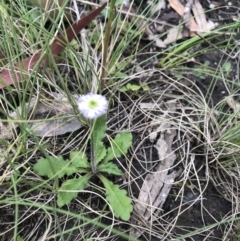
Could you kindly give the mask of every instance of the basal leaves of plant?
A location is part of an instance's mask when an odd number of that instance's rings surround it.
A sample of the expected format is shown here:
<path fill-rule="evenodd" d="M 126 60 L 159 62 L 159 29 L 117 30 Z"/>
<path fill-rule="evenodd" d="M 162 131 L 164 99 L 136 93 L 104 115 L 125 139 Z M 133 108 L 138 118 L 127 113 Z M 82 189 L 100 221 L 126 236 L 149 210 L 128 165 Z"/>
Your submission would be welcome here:
<path fill-rule="evenodd" d="M 123 220 L 128 221 L 130 218 L 130 214 L 133 210 L 131 200 L 127 195 L 126 190 L 120 189 L 119 185 L 116 185 L 108 179 L 109 175 L 114 175 L 121 176 L 123 173 L 112 160 L 124 156 L 132 144 L 132 133 L 126 132 L 117 134 L 114 139 L 110 141 L 110 145 L 107 149 L 104 145 L 103 140 L 106 135 L 106 116 L 104 115 L 94 121 L 92 128 L 93 128 L 91 136 L 91 147 L 94 154 L 93 156 L 94 160 L 88 160 L 86 153 L 79 151 L 72 151 L 70 154 L 69 160 L 64 160 L 62 156 L 56 157 L 42 158 L 34 165 L 33 169 L 39 176 L 46 176 L 49 178 L 61 178 L 65 175 L 69 176 L 76 173 L 81 174 L 81 176 L 77 178 L 70 178 L 62 183 L 61 187 L 57 191 L 57 203 L 59 207 L 70 203 L 72 199 L 77 197 L 79 191 L 83 190 L 91 178 L 93 176 L 97 175 L 105 187 L 106 193 L 106 198 L 110 205 L 115 215 Z M 95 166 L 97 172 L 93 172 L 93 165 Z"/>
<path fill-rule="evenodd" d="M 105 156 L 106 154 L 106 148 L 104 147 L 102 139 L 105 137 L 105 134 L 107 127 L 105 123 L 106 123 L 106 117 L 105 115 L 100 118 L 98 118 L 95 122 L 95 126 L 94 128 L 93 126 L 92 140 L 94 148 L 93 147 L 95 161 L 97 165 Z M 95 128 L 95 127 L 99 127 L 99 129 Z"/>
<path fill-rule="evenodd" d="M 100 178 L 103 183 L 106 190 L 106 198 L 111 205 L 112 208 L 116 217 L 119 217 L 123 219 L 124 220 L 129 220 L 130 218 L 130 212 L 132 211 L 131 200 L 130 198 L 126 198 L 127 193 L 126 190 L 120 189 L 118 185 L 115 185 L 110 181 L 102 175 L 100 175 Z M 128 210 L 125 209 L 128 208 Z"/>

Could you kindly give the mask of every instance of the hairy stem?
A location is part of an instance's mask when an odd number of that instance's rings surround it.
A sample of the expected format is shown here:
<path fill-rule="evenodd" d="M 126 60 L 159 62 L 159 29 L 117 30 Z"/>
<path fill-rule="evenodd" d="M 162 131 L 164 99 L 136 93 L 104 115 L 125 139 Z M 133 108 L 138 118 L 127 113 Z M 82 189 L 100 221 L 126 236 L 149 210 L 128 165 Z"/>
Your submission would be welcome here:
<path fill-rule="evenodd" d="M 93 135 L 94 131 L 93 131 L 95 127 L 96 119 L 93 121 L 91 121 L 91 134 L 90 132 L 91 138 L 90 137 L 91 147 L 91 169 L 93 174 L 96 174 L 97 173 L 97 169 L 95 161 L 94 147 L 95 149 L 94 142 L 94 137 Z"/>

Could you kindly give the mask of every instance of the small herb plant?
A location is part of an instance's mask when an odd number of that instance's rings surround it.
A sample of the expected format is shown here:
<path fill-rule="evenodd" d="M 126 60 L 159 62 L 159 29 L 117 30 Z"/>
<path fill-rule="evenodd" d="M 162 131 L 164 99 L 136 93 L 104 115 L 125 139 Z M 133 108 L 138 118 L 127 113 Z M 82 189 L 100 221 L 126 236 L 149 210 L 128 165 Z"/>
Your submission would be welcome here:
<path fill-rule="evenodd" d="M 106 118 L 107 102 L 104 96 L 89 94 L 80 98 L 78 102 L 80 112 L 87 118 L 91 119 L 91 130 L 90 134 L 91 152 L 90 161 L 84 151 L 71 151 L 69 160 L 64 160 L 62 156 L 45 158 L 40 158 L 33 168 L 36 173 L 41 176 L 46 176 L 54 180 L 57 187 L 59 179 L 66 175 L 68 176 L 77 173 L 82 175 L 79 177 L 69 179 L 63 182 L 60 188 L 57 188 L 57 205 L 60 207 L 71 202 L 71 200 L 77 197 L 79 191 L 83 190 L 93 175 L 96 176 L 100 179 L 104 186 L 106 191 L 106 198 L 110 205 L 115 215 L 123 220 L 128 221 L 133 208 L 132 207 L 131 200 L 127 195 L 126 190 L 120 189 L 119 185 L 114 184 L 107 178 L 107 174 L 120 176 L 124 173 L 111 161 L 126 154 L 132 143 L 132 135 L 128 132 L 117 134 L 114 139 L 110 141 L 110 145 L 107 149 L 102 141 L 106 135 Z"/>
<path fill-rule="evenodd" d="M 143 91 L 147 91 L 149 90 L 149 86 L 147 84 L 143 83 L 142 83 L 139 85 L 132 84 L 128 83 L 128 84 L 124 86 L 119 89 L 121 92 L 131 91 L 134 92 L 138 92 L 141 88 Z"/>

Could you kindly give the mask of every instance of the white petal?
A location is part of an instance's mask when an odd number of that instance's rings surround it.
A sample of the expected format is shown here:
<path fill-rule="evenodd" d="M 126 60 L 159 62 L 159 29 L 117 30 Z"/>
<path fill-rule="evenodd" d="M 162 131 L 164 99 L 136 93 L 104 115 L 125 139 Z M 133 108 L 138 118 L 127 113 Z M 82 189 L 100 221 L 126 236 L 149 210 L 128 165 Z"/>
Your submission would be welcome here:
<path fill-rule="evenodd" d="M 77 102 L 79 111 L 87 118 L 90 119 L 95 119 L 99 117 L 107 112 L 108 104 L 106 97 L 101 95 L 89 93 L 89 94 L 81 96 L 78 100 Z M 89 102 L 92 101 L 93 101 L 97 103 L 97 106 L 94 108 L 89 108 Z"/>

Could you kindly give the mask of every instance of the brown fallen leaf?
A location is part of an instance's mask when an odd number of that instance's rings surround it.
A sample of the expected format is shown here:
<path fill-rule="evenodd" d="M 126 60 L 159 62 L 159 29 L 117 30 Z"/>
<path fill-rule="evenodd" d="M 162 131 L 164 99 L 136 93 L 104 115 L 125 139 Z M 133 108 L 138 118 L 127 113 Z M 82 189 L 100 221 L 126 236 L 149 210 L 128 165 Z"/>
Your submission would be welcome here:
<path fill-rule="evenodd" d="M 35 111 L 35 121 L 30 125 L 33 133 L 38 136 L 45 137 L 55 136 L 62 135 L 66 133 L 75 131 L 79 129 L 82 125 L 77 117 L 74 113 L 74 110 L 72 106 L 69 102 L 68 99 L 60 94 L 52 93 L 54 98 L 51 102 L 47 103 L 43 102 L 38 104 L 37 108 Z M 36 119 L 36 116 L 43 117 L 42 120 L 40 118 Z"/>
<path fill-rule="evenodd" d="M 185 10 L 183 5 L 177 0 L 168 0 L 168 1 L 170 5 L 179 15 L 183 17 L 184 15 L 184 10 Z M 198 30 L 198 26 L 194 19 L 191 16 L 190 23 L 190 31 L 193 32 L 197 32 Z M 195 34 L 193 33 L 190 35 L 192 36 Z"/>
<path fill-rule="evenodd" d="M 176 135 L 176 131 L 169 122 L 163 122 L 161 119 L 157 132 L 161 133 L 159 138 L 155 146 L 158 152 L 159 160 L 159 164 L 155 167 L 155 172 L 147 174 L 143 182 L 138 198 L 135 202 L 134 209 L 134 214 L 132 215 L 131 222 L 132 225 L 130 230 L 130 234 L 136 238 L 140 237 L 144 231 L 144 224 L 149 225 L 148 222 L 154 221 L 154 215 L 158 216 L 161 210 L 161 209 L 167 198 L 173 183 L 176 177 L 180 174 L 181 170 L 179 172 L 175 170 L 171 172 L 170 171 L 172 168 L 176 159 L 176 155 L 172 149 L 173 141 Z M 169 103 L 169 112 L 176 111 L 176 103 Z M 153 133 L 156 138 L 158 136 Z M 165 114 L 167 115 L 167 111 Z"/>
<path fill-rule="evenodd" d="M 82 126 L 80 122 L 74 113 L 74 109 L 66 97 L 60 94 L 53 92 L 51 95 L 51 99 L 40 99 L 39 101 L 37 97 L 32 98 L 29 103 L 26 103 L 26 107 L 27 105 L 29 114 L 34 112 L 34 117 L 27 121 L 29 127 L 27 128 L 31 129 L 31 132 L 38 136 L 45 137 L 55 136 L 62 135 L 66 133 L 74 131 L 78 129 Z M 13 121 L 3 124 L 0 121 L 0 138 L 7 139 L 12 139 L 16 130 L 18 126 L 17 120 L 21 119 L 22 107 L 23 106 L 19 106 L 15 111 L 10 114 Z M 74 97 L 77 98 L 77 96 Z"/>
<path fill-rule="evenodd" d="M 176 135 L 176 130 L 171 130 L 171 133 L 166 132 L 162 134 L 156 145 L 159 154 L 159 158 L 163 158 L 156 169 L 156 172 L 148 174 L 145 179 L 141 188 L 138 198 L 134 207 L 134 213 L 131 220 L 132 224 L 137 225 L 133 229 L 134 225 L 130 230 L 130 234 L 138 239 L 144 231 L 142 228 L 138 229 L 137 226 L 142 227 L 142 223 L 147 223 L 154 218 L 154 213 L 157 217 L 160 212 L 161 208 L 165 202 L 167 198 L 175 178 L 180 174 L 175 171 L 169 173 L 169 171 L 172 167 L 176 158 L 176 154 L 172 151 L 171 147 L 173 140 Z"/>
<path fill-rule="evenodd" d="M 197 32 L 198 33 L 206 32 L 216 27 L 216 23 L 215 25 L 212 21 L 207 21 L 206 18 L 204 10 L 198 0 L 195 0 L 193 4 L 192 11 L 193 11 L 194 17 L 190 14 L 189 18 L 190 24 L 189 22 L 190 36 L 195 36 Z M 184 17 L 184 11 L 185 9 L 183 5 L 177 0 L 168 0 L 168 1 L 171 6 L 180 16 Z"/>
<path fill-rule="evenodd" d="M 206 32 L 212 29 L 217 25 L 211 21 L 206 19 L 206 15 L 204 10 L 202 6 L 198 0 L 195 0 L 193 4 L 192 10 L 195 17 L 196 22 L 198 26 L 198 29 L 200 33 L 202 32 Z"/>
<path fill-rule="evenodd" d="M 235 99 L 231 96 L 228 96 L 226 99 L 226 101 L 228 105 L 234 112 L 235 113 L 239 116 L 240 116 L 240 103 L 234 100 Z"/>
<path fill-rule="evenodd" d="M 0 89 L 18 82 L 22 81 L 26 78 L 28 73 L 39 63 L 42 68 L 46 64 L 47 56 L 40 50 L 39 52 L 23 60 L 22 62 L 13 64 L 12 68 L 10 67 L 6 68 L 0 72 Z M 67 43 L 71 42 L 73 38 L 77 36 L 77 34 L 97 16 L 105 7 L 107 3 L 103 4 L 103 5 L 77 21 L 68 28 L 65 35 L 60 34 L 56 37 L 51 45 L 51 50 L 52 54 L 55 59 L 65 48 Z"/>

